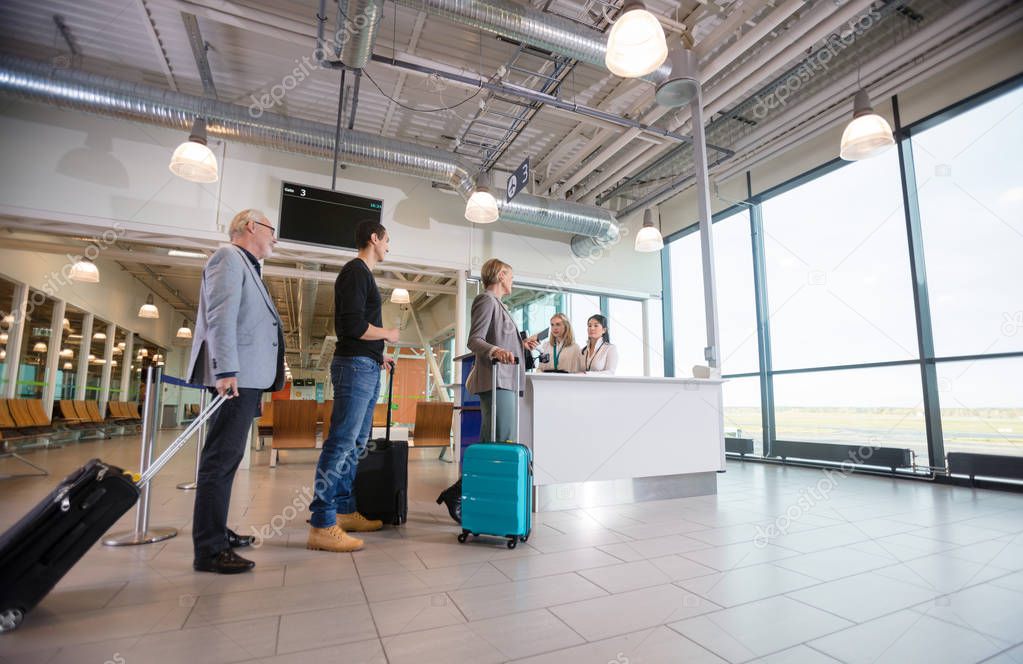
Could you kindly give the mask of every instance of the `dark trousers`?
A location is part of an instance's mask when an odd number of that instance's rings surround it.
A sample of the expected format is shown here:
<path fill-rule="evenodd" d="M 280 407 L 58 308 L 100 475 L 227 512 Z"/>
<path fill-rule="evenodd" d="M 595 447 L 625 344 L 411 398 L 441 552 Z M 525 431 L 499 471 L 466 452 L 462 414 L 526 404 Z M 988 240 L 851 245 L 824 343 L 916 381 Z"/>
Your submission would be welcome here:
<path fill-rule="evenodd" d="M 227 521 L 230 497 L 235 473 L 243 457 L 253 420 L 256 416 L 263 390 L 248 388 L 239 388 L 239 395 L 226 401 L 210 420 L 205 445 L 201 455 L 195 499 L 192 532 L 195 558 L 200 558 L 214 555 L 227 548 Z"/>

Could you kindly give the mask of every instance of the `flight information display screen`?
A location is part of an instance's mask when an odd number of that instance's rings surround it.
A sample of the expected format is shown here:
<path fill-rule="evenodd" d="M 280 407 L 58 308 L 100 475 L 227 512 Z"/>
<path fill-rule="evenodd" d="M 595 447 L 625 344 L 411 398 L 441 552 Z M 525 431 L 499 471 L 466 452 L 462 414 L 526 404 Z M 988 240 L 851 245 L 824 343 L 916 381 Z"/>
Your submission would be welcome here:
<path fill-rule="evenodd" d="M 380 221 L 382 212 L 382 201 L 375 199 L 287 182 L 283 182 L 279 223 L 279 238 L 283 240 L 348 249 L 356 249 L 355 232 L 357 225 L 364 220 Z"/>

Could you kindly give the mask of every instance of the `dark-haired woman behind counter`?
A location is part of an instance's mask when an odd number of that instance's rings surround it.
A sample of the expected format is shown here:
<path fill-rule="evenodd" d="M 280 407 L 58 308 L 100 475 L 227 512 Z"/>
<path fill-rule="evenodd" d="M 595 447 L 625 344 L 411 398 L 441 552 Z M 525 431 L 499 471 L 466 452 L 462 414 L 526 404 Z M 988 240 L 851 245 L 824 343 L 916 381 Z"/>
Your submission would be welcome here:
<path fill-rule="evenodd" d="M 614 375 L 618 364 L 618 350 L 610 341 L 607 318 L 602 315 L 597 314 L 590 317 L 587 322 L 587 342 L 582 349 L 581 364 L 580 368 L 585 374 L 604 375 Z"/>

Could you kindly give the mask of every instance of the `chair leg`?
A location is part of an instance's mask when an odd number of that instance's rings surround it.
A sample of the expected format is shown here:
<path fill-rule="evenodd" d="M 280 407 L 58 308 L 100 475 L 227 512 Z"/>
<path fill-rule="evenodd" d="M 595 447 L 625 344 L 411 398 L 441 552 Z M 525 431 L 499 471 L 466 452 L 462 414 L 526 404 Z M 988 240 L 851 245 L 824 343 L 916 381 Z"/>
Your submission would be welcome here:
<path fill-rule="evenodd" d="M 38 476 L 46 476 L 50 473 L 44 468 L 31 462 L 19 454 L 14 452 L 8 452 L 0 454 L 0 459 L 7 458 L 12 458 L 36 469 L 39 472 L 33 473 L 29 473 L 5 475 L 0 475 L 0 479 L 8 479 L 17 477 Z"/>
<path fill-rule="evenodd" d="M 271 448 L 270 461 L 269 466 L 272 468 L 277 466 L 278 460 L 278 448 Z"/>

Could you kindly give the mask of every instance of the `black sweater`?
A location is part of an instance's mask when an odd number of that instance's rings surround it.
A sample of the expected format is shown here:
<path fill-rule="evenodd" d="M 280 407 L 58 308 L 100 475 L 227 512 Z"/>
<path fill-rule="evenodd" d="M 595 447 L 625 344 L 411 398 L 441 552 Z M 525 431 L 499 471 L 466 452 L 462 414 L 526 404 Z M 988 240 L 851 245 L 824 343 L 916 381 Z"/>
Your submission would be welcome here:
<path fill-rule="evenodd" d="M 363 356 L 371 358 L 379 363 L 383 363 L 384 340 L 369 341 L 360 339 L 371 324 L 382 328 L 382 302 L 379 290 L 371 271 L 362 259 L 356 258 L 343 267 L 335 283 L 335 329 L 338 340 L 335 351 L 335 357 L 348 357 Z"/>

